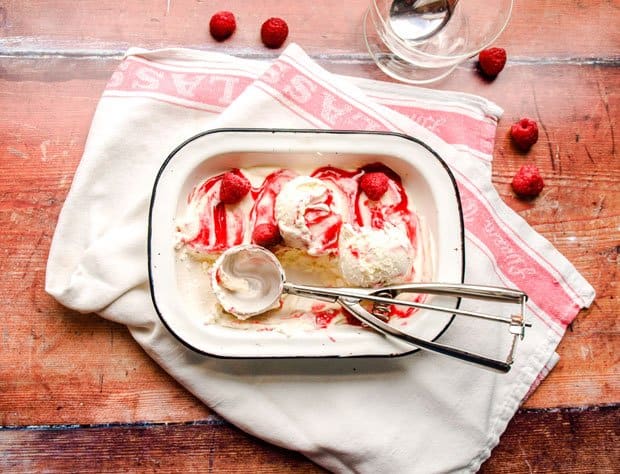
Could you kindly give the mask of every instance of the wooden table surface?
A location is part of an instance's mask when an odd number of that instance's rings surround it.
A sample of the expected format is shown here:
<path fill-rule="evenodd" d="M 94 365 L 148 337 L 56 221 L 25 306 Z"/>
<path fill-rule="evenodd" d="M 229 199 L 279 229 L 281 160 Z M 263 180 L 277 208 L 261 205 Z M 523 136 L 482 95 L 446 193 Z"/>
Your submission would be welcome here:
<path fill-rule="evenodd" d="M 149 0 L 130 2 L 96 0 L 0 1 L 0 271 L 0 471 L 151 471 L 164 470 L 224 472 L 322 472 L 320 468 L 296 453 L 285 451 L 250 437 L 214 415 L 159 368 L 130 337 L 126 328 L 92 315 L 82 315 L 63 308 L 43 291 L 46 260 L 58 214 L 71 184 L 100 94 L 127 47 L 182 46 L 231 53 L 245 58 L 272 59 L 279 52 L 265 49 L 259 41 L 259 25 L 271 15 L 286 18 L 290 28 L 289 40 L 298 43 L 330 71 L 386 80 L 369 58 L 363 43 L 360 24 L 368 0 L 260 1 Z M 504 108 L 494 151 L 493 181 L 504 200 L 571 260 L 598 292 L 593 306 L 579 315 L 559 347 L 560 363 L 516 415 L 482 472 L 620 472 L 619 346 L 620 158 L 620 0 L 524 0 L 516 2 L 511 23 L 495 45 L 507 48 L 510 62 L 495 82 L 486 82 L 477 75 L 473 58 L 433 88 L 465 91 L 485 96 Z M 537 163 L 547 184 L 543 195 L 531 202 L 518 201 L 509 189 L 512 176 L 524 161 Z M 524 115 L 536 119 L 541 127 L 540 141 L 526 157 L 514 149 L 507 134 L 511 123 Z M 238 30 L 230 40 L 218 44 L 208 36 L 210 14 L 223 8 L 237 13 Z"/>

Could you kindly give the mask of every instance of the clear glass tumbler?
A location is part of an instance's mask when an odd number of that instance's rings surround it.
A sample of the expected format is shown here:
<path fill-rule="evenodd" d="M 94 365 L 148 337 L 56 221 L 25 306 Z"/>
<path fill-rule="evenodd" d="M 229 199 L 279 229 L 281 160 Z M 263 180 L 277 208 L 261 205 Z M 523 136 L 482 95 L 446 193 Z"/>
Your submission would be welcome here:
<path fill-rule="evenodd" d="M 369 51 L 373 59 L 381 70 L 390 76 L 400 81 L 414 84 L 424 84 L 438 80 L 448 75 L 462 62 L 475 55 L 492 44 L 507 26 L 512 12 L 513 0 L 372 0 L 364 19 L 364 36 Z M 414 11 L 421 3 L 423 8 Z M 424 5 L 430 13 L 425 13 Z"/>

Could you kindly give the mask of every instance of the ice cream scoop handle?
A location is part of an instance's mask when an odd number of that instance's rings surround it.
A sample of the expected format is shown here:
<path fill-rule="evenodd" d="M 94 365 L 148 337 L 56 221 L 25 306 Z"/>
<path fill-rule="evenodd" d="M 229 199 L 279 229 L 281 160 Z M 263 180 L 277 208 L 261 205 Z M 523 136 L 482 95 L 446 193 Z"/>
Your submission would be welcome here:
<path fill-rule="evenodd" d="M 424 350 L 448 356 L 502 373 L 507 373 L 511 367 L 509 363 L 493 359 L 449 346 L 420 339 L 397 329 L 384 322 L 366 310 L 360 305 L 360 301 L 352 298 L 339 298 L 338 302 L 357 318 L 379 332 L 406 342 Z"/>
<path fill-rule="evenodd" d="M 283 286 L 283 291 L 286 293 L 298 296 L 311 298 L 336 303 L 339 297 L 343 296 L 357 297 L 364 298 L 368 296 L 368 290 L 358 290 L 354 288 L 330 288 L 293 284 L 286 281 Z"/>
<path fill-rule="evenodd" d="M 527 295 L 523 292 L 519 290 L 507 288 L 491 286 L 464 284 L 438 283 L 408 283 L 410 284 L 394 285 L 382 288 L 378 291 L 396 294 L 401 293 L 420 293 L 440 295 L 447 295 L 459 297 L 468 297 L 489 300 L 499 300 L 519 303 L 523 297 L 527 301 Z"/>
<path fill-rule="evenodd" d="M 446 285 L 446 288 L 442 288 L 442 284 L 410 284 L 385 287 L 377 289 L 355 288 L 328 288 L 294 284 L 285 282 L 283 286 L 283 292 L 291 294 L 335 303 L 340 298 L 352 298 L 370 301 L 383 304 L 392 304 L 415 308 L 424 309 L 494 321 L 513 325 L 513 318 L 493 315 L 456 308 L 444 307 L 413 301 L 400 300 L 393 297 L 379 296 L 384 293 L 396 295 L 403 292 L 442 294 L 447 294 L 458 297 L 469 296 L 487 299 L 500 299 L 510 301 L 516 300 L 520 301 L 527 296 L 520 291 L 493 287 L 479 287 L 469 286 L 469 292 L 460 290 L 463 285 Z M 497 289 L 494 296 L 489 292 L 489 288 Z M 529 327 L 529 322 L 523 324 Z"/>

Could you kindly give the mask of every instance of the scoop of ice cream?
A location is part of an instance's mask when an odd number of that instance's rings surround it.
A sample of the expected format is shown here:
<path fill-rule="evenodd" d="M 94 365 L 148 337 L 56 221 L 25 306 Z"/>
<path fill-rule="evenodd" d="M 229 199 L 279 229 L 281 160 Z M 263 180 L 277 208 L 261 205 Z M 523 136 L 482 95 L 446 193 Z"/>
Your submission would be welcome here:
<path fill-rule="evenodd" d="M 379 229 L 364 227 L 357 229 L 347 223 L 342 227 L 339 240 L 339 263 L 341 274 L 349 285 L 362 287 L 372 287 L 380 285 L 400 282 L 406 280 L 413 270 L 414 256 L 414 250 L 410 241 L 403 230 L 386 222 L 383 228 Z"/>
<path fill-rule="evenodd" d="M 342 221 L 339 198 L 324 182 L 318 179 L 306 176 L 299 176 L 288 182 L 283 186 L 276 199 L 275 208 L 275 216 L 282 236 L 286 245 L 293 248 L 304 249 L 311 255 L 319 255 L 337 251 L 338 237 Z"/>

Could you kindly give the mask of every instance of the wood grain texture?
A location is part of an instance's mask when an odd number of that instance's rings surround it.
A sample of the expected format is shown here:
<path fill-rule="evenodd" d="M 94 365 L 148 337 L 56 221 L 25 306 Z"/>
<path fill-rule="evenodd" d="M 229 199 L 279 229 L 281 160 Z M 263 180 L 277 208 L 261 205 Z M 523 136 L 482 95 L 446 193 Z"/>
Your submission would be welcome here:
<path fill-rule="evenodd" d="M 292 472 L 305 474 L 326 472 L 299 454 L 281 449 L 247 436 L 223 421 L 188 424 L 96 427 L 74 428 L 45 428 L 33 430 L 0 430 L 0 472 L 90 472 L 94 473 L 115 472 L 188 472 L 221 473 L 247 472 L 260 473 L 281 473 Z"/>
<path fill-rule="evenodd" d="M 275 55 L 261 46 L 259 32 L 260 26 L 268 17 L 277 16 L 286 19 L 290 30 L 288 41 L 300 44 L 312 54 L 366 54 L 361 28 L 363 16 L 372 0 L 351 0 L 337 4 L 330 0 L 319 0 L 303 3 L 274 0 L 254 1 L 249 9 L 245 0 L 232 0 L 224 2 L 165 0 L 152 0 L 137 2 L 118 2 L 111 0 L 82 0 L 77 4 L 70 0 L 38 0 L 26 2 L 15 0 L 3 3 L 0 18 L 0 34 L 5 37 L 0 44 L 21 51 L 35 53 L 39 50 L 104 51 L 123 50 L 130 46 L 141 46 L 151 48 L 176 46 L 195 47 L 242 54 Z M 541 56 L 568 59 L 617 57 L 620 34 L 617 24 L 620 7 L 620 0 L 577 0 L 555 1 L 545 0 L 534 2 L 516 2 L 508 27 L 499 39 L 498 44 L 509 47 L 509 52 L 524 60 Z M 208 24 L 211 14 L 223 9 L 236 13 L 238 27 L 234 35 L 223 43 L 215 42 L 208 33 Z"/>
<path fill-rule="evenodd" d="M 78 165 L 98 98 L 127 46 L 194 47 L 261 59 L 275 58 L 280 50 L 266 50 L 259 41 L 258 27 L 269 16 L 285 17 L 291 29 L 289 41 L 298 43 L 331 72 L 388 80 L 368 58 L 361 34 L 361 18 L 370 0 L 297 2 L 261 1 L 148 0 L 140 2 L 44 0 L 25 2 L 14 0 L 0 3 L 0 272 L 0 438 L 0 472 L 208 471 L 215 472 L 324 472 L 301 456 L 258 441 L 217 418 L 154 363 L 120 325 L 64 309 L 44 292 L 45 262 L 56 221 Z M 618 255 L 620 251 L 620 172 L 618 119 L 620 115 L 620 28 L 620 0 L 517 1 L 511 22 L 496 44 L 508 48 L 508 66 L 495 81 L 484 81 L 475 71 L 474 59 L 462 64 L 452 76 L 430 87 L 463 91 L 486 96 L 504 108 L 494 152 L 493 181 L 503 200 L 550 240 L 595 287 L 598 296 L 591 308 L 578 315 L 558 349 L 561 361 L 512 421 L 482 472 L 619 472 L 620 393 Z M 513 173 L 525 162 L 534 162 L 541 168 L 547 187 L 538 199 L 528 202 L 516 199 L 509 188 Z M 525 115 L 536 119 L 541 126 L 540 140 L 527 155 L 512 146 L 507 132 L 512 122 Z M 212 12 L 223 9 L 236 12 L 239 28 L 231 39 L 219 44 L 209 37 L 207 23 Z"/>
<path fill-rule="evenodd" d="M 514 417 L 488 461 L 482 467 L 479 474 L 504 473 L 616 473 L 620 470 L 620 413 L 618 406 L 589 410 L 521 411 Z"/>
<path fill-rule="evenodd" d="M 0 118 L 0 222 L 4 230 L 0 267 L 5 275 L 0 284 L 0 306 L 15 317 L 2 319 L 0 354 L 5 361 L 0 380 L 0 425 L 150 421 L 187 421 L 202 418 L 210 412 L 154 365 L 121 326 L 65 310 L 44 293 L 43 287 L 46 258 L 56 220 L 80 158 L 90 121 L 100 94 L 117 60 L 55 58 L 44 60 L 0 59 L 0 107 L 13 112 Z M 592 308 L 580 314 L 560 346 L 561 362 L 527 403 L 527 407 L 553 407 L 618 402 L 619 394 L 618 333 L 618 239 L 620 196 L 616 178 L 620 173 L 614 135 L 620 108 L 620 79 L 614 68 L 559 65 L 510 67 L 494 83 L 481 83 L 470 64 L 440 86 L 450 89 L 458 83 L 497 101 L 506 111 L 498 132 L 493 179 L 504 200 L 558 247 L 594 285 L 598 296 Z M 508 185 L 513 173 L 525 161 L 534 161 L 541 167 L 547 184 L 543 195 L 531 203 L 516 200 Z M 523 115 L 535 115 L 548 130 L 527 157 L 514 150 L 507 135 L 511 121 Z M 326 68 L 344 73 L 381 77 L 368 65 L 323 62 Z M 516 84 L 530 84 L 519 95 L 511 92 Z M 555 91 L 542 95 L 534 90 Z"/>
<path fill-rule="evenodd" d="M 0 430 L 0 470 L 6 472 L 148 472 L 159 471 L 192 472 L 319 473 L 325 471 L 297 453 L 287 451 L 248 437 L 235 428 L 221 421 L 215 420 L 186 424 L 122 426 L 68 427 L 43 427 L 35 429 Z M 618 406 L 593 410 L 521 411 L 512 420 L 491 457 L 482 467 L 480 473 L 616 473 L 620 467 L 620 427 Z"/>

